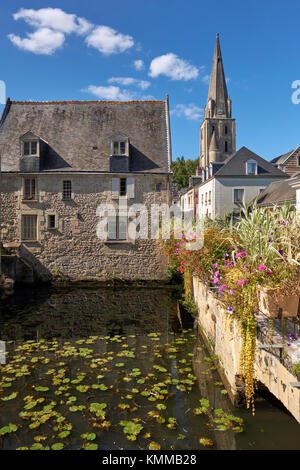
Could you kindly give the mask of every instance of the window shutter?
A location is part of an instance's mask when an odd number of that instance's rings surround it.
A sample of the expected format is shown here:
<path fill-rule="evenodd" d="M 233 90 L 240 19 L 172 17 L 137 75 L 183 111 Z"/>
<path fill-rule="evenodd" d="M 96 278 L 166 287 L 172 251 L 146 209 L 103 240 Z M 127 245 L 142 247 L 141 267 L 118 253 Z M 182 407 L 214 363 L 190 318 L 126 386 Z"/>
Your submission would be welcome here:
<path fill-rule="evenodd" d="M 119 219 L 119 237 L 117 237 L 121 240 L 126 240 L 127 238 L 127 217 L 120 216 Z"/>
<path fill-rule="evenodd" d="M 129 177 L 128 179 L 127 177 L 127 197 L 129 198 L 133 198 L 136 196 L 134 195 L 135 189 L 135 179 L 133 177 Z"/>
<path fill-rule="evenodd" d="M 119 196 L 120 188 L 120 178 L 112 178 L 112 197 L 117 197 Z"/>
<path fill-rule="evenodd" d="M 117 238 L 116 235 L 116 217 L 108 217 L 108 239 L 113 240 L 114 240 Z"/>

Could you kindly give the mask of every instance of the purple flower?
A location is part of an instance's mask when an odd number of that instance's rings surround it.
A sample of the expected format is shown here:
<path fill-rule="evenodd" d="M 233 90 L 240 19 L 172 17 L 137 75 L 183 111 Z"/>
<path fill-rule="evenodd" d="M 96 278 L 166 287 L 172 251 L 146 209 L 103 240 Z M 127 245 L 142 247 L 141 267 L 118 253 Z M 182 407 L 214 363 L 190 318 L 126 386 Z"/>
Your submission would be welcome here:
<path fill-rule="evenodd" d="M 291 343 L 289 342 L 287 342 L 287 346 L 291 346 Z"/>
<path fill-rule="evenodd" d="M 223 283 L 220 287 L 219 292 L 222 293 L 223 293 L 223 292 L 226 287 L 225 283 L 224 285 Z"/>
<path fill-rule="evenodd" d="M 229 294 L 233 294 L 234 290 L 233 292 L 233 289 L 230 289 L 229 292 Z"/>
<path fill-rule="evenodd" d="M 265 264 L 261 264 L 258 268 L 259 271 L 263 271 L 262 270 L 266 269 L 266 265 Z"/>
<path fill-rule="evenodd" d="M 294 341 L 297 340 L 297 337 L 295 333 L 291 333 L 290 336 L 290 340 Z"/>
<path fill-rule="evenodd" d="M 233 307 L 231 306 L 229 307 L 228 307 L 227 311 L 230 313 L 234 312 L 233 311 Z"/>
<path fill-rule="evenodd" d="M 230 255 L 227 253 L 225 253 L 224 256 L 227 257 Z"/>

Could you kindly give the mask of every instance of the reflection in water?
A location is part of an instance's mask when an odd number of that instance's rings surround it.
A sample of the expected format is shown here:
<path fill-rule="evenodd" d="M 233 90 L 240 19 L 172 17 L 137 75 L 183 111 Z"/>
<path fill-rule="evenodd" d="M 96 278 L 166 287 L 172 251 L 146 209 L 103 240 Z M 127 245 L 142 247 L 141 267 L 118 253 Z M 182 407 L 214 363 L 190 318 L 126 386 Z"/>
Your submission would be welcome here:
<path fill-rule="evenodd" d="M 0 396 L 2 403 L 0 418 L 0 445 L 3 449 L 38 446 L 48 447 L 59 445 L 66 449 L 79 449 L 92 444 L 100 449 L 147 449 L 152 441 L 164 449 L 194 449 L 203 448 L 199 443 L 200 438 L 212 439 L 212 449 L 299 449 L 299 426 L 292 417 L 263 400 L 258 403 L 255 417 L 247 410 L 233 408 L 226 395 L 219 377 L 202 341 L 191 328 L 192 320 L 181 328 L 177 316 L 177 302 L 171 289 L 139 288 L 76 288 L 69 289 L 28 288 L 19 290 L 0 305 L 0 348 L 5 341 L 8 363 L 0 368 Z M 223 413 L 244 418 L 244 433 L 237 434 L 230 426 L 226 431 L 217 430 L 216 417 Z M 200 397 L 209 400 L 210 412 L 197 415 L 192 411 L 198 408 Z M 18 428 L 7 431 L 8 422 Z M 134 423 L 127 428 L 127 421 Z"/>

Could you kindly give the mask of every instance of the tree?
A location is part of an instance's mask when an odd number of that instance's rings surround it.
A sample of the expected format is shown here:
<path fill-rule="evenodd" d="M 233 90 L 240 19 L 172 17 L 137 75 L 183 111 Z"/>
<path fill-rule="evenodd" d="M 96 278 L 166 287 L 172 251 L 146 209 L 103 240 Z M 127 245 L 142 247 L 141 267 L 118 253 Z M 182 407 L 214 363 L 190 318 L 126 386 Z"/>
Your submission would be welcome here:
<path fill-rule="evenodd" d="M 172 162 L 173 179 L 177 184 L 178 190 L 185 188 L 189 186 L 189 176 L 195 175 L 196 169 L 199 163 L 199 158 L 194 159 L 189 159 L 185 160 L 183 156 L 177 158 L 174 162 Z"/>

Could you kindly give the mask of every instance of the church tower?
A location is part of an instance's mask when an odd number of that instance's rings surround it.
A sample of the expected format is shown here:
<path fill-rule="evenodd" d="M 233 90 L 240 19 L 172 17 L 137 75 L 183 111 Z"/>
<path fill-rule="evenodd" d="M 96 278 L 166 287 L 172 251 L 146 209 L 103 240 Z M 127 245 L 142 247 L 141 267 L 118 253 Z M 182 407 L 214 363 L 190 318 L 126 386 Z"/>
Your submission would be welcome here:
<path fill-rule="evenodd" d="M 219 163 L 223 162 L 236 151 L 235 119 L 232 119 L 231 100 L 227 93 L 227 89 L 219 40 L 219 36 L 217 33 L 216 43 L 214 53 L 213 62 L 207 101 L 204 111 L 204 120 L 200 128 L 200 168 L 203 169 L 209 166 L 210 163 Z"/>

